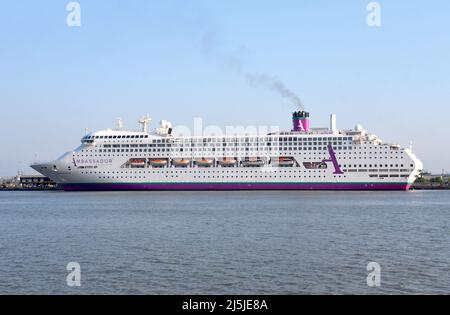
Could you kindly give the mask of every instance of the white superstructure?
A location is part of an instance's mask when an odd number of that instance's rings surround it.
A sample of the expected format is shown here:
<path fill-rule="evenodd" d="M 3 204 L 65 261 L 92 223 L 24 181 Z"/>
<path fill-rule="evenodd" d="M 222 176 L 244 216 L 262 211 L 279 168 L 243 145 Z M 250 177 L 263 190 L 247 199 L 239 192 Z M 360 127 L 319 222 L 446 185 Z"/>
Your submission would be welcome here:
<path fill-rule="evenodd" d="M 302 190 L 407 190 L 421 172 L 423 166 L 410 149 L 394 144 L 385 144 L 376 136 L 358 126 L 353 130 L 337 130 L 335 115 L 330 118 L 330 128 L 309 129 L 309 112 L 295 112 L 293 116 L 294 127 L 292 131 L 261 136 L 191 137 L 177 137 L 172 135 L 172 125 L 162 120 L 161 127 L 152 132 L 147 131 L 151 119 L 147 116 L 141 119 L 142 131 L 105 130 L 91 133 L 82 138 L 80 147 L 53 162 L 31 165 L 35 170 L 62 185 L 66 190 Z"/>

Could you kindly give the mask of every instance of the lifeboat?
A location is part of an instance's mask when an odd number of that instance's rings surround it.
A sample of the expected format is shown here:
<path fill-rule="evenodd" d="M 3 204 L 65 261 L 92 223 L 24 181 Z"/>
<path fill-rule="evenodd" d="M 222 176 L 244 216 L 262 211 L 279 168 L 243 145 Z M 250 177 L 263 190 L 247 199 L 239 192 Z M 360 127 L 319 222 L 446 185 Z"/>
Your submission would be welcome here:
<path fill-rule="evenodd" d="M 130 165 L 134 167 L 145 167 L 145 160 L 143 159 L 135 159 L 130 161 Z"/>
<path fill-rule="evenodd" d="M 154 167 L 163 167 L 167 165 L 168 164 L 167 160 L 163 159 L 154 159 L 150 160 L 150 165 L 152 165 Z"/>
<path fill-rule="evenodd" d="M 191 161 L 187 159 L 176 159 L 178 160 L 173 160 L 173 165 L 177 167 L 185 167 L 189 166 Z"/>
<path fill-rule="evenodd" d="M 211 167 L 213 165 L 213 161 L 212 159 L 208 159 L 202 158 L 203 159 L 196 160 L 196 165 L 200 167 Z"/>
<path fill-rule="evenodd" d="M 235 166 L 237 161 L 234 159 L 230 159 L 226 158 L 228 159 L 224 159 L 220 161 L 219 160 L 219 165 L 223 167 L 230 167 Z"/>
<path fill-rule="evenodd" d="M 280 167 L 293 167 L 294 165 L 294 161 L 292 158 L 282 157 L 281 157 L 277 160 L 275 160 L 275 164 Z"/>
<path fill-rule="evenodd" d="M 143 159 L 134 159 L 130 161 L 131 166 L 145 166 L 145 160 Z"/>
<path fill-rule="evenodd" d="M 304 162 L 303 164 L 306 169 L 327 169 L 327 164 L 324 162 Z"/>
<path fill-rule="evenodd" d="M 265 164 L 263 160 L 259 159 L 254 159 L 256 160 L 246 160 L 242 162 L 242 165 L 245 167 L 261 167 Z"/>

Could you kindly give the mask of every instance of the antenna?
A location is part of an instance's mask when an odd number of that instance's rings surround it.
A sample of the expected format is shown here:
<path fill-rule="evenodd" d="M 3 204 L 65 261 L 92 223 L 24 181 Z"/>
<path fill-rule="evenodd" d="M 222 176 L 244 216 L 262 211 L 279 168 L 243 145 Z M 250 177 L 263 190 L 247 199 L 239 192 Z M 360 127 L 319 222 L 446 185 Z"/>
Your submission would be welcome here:
<path fill-rule="evenodd" d="M 118 130 L 122 130 L 123 128 L 123 122 L 122 118 L 117 118 L 116 127 Z"/>
<path fill-rule="evenodd" d="M 86 127 L 85 130 L 85 135 L 88 135 L 89 133 L 89 128 Z"/>
<path fill-rule="evenodd" d="M 148 114 L 146 114 L 148 115 L 143 117 L 138 121 L 142 126 L 142 132 L 143 132 L 147 133 L 148 131 L 148 126 L 150 123 L 152 119 L 150 118 Z"/>

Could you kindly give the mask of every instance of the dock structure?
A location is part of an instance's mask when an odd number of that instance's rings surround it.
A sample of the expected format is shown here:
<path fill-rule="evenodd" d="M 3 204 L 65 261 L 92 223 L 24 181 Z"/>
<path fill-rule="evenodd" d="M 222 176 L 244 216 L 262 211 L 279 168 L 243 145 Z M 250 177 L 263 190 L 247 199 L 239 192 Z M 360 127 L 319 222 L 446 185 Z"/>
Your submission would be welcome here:
<path fill-rule="evenodd" d="M 0 185 L 0 189 L 5 190 L 50 190 L 57 189 L 58 185 L 53 181 L 49 178 L 41 175 L 18 175 L 12 178 L 2 178 Z"/>
<path fill-rule="evenodd" d="M 27 189 L 45 189 L 52 188 L 56 187 L 56 183 L 49 178 L 44 176 L 38 175 L 27 175 L 25 176 L 20 176 L 20 180 L 19 181 L 22 188 Z"/>

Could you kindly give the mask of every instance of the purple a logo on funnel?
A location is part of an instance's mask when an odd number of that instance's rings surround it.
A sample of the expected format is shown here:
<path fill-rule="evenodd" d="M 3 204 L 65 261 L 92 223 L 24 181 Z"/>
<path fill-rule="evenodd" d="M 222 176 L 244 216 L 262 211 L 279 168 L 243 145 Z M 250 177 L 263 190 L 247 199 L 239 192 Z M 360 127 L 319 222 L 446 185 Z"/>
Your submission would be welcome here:
<path fill-rule="evenodd" d="M 293 112 L 293 131 L 302 132 L 309 132 L 310 128 L 309 113 L 304 111 Z"/>

